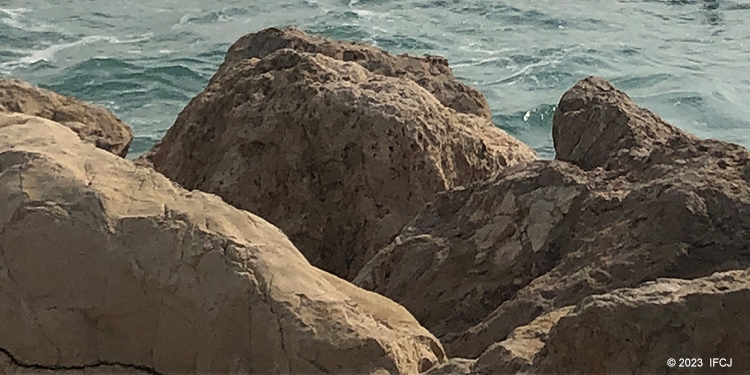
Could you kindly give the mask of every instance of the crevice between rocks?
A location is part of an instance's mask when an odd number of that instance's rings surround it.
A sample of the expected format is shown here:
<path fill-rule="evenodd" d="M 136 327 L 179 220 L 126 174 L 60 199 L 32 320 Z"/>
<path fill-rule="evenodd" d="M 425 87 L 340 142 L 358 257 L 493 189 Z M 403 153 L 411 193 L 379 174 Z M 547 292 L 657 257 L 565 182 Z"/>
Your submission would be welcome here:
<path fill-rule="evenodd" d="M 149 374 L 156 375 L 165 375 L 147 366 L 134 364 L 122 363 L 114 361 L 102 361 L 100 360 L 93 363 L 84 365 L 62 366 L 51 366 L 40 364 L 28 363 L 18 359 L 8 350 L 3 347 L 0 347 L 0 353 L 5 355 L 9 358 L 10 363 L 18 367 L 37 370 L 60 371 L 64 371 L 83 370 L 108 366 L 115 366 L 138 371 Z"/>

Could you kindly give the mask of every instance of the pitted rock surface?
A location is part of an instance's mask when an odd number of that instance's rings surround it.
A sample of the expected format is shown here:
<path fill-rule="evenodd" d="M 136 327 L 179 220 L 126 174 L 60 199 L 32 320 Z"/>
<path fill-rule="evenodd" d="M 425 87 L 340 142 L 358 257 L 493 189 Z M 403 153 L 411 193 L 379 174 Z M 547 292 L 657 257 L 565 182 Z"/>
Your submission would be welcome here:
<path fill-rule="evenodd" d="M 261 58 L 244 59 L 217 73 L 203 92 L 191 101 L 162 140 L 147 157 L 155 169 L 186 188 L 217 194 L 232 205 L 255 213 L 281 228 L 312 264 L 350 280 L 364 264 L 381 248 L 389 243 L 406 223 L 439 193 L 453 187 L 485 180 L 504 168 L 537 159 L 532 150 L 492 124 L 490 120 L 457 112 L 444 106 L 430 93 L 410 79 L 390 77 L 374 73 L 353 62 L 346 62 L 321 55 L 282 49 Z"/>
<path fill-rule="evenodd" d="M 430 207 L 425 208 L 394 240 L 365 265 L 353 282 L 402 303 L 429 329 L 443 341 L 450 356 L 476 358 L 492 344 L 504 340 L 510 332 L 545 313 L 580 302 L 585 297 L 663 277 L 693 278 L 750 266 L 750 186 L 748 176 L 750 152 L 741 146 L 714 140 L 701 140 L 663 122 L 659 117 L 636 105 L 623 93 L 600 78 L 590 77 L 579 82 L 563 96 L 554 118 L 555 138 L 560 160 L 535 162 L 525 166 L 509 167 L 487 183 L 441 193 Z M 608 144 L 601 148 L 596 140 Z"/>
<path fill-rule="evenodd" d="M 373 46 L 361 43 L 334 40 L 306 33 L 300 30 L 292 28 L 285 29 L 270 28 L 243 36 L 230 47 L 223 63 L 218 70 L 220 74 L 244 59 L 253 58 L 262 58 L 281 49 L 292 49 L 299 52 L 318 53 L 338 60 L 355 62 L 375 74 L 398 78 L 403 77 L 414 81 L 432 94 L 445 106 L 462 113 L 472 114 L 489 119 L 491 115 L 489 106 L 483 94 L 476 89 L 457 80 L 454 76 L 447 60 L 443 57 L 434 55 L 412 56 L 406 54 L 394 56 L 383 50 Z"/>

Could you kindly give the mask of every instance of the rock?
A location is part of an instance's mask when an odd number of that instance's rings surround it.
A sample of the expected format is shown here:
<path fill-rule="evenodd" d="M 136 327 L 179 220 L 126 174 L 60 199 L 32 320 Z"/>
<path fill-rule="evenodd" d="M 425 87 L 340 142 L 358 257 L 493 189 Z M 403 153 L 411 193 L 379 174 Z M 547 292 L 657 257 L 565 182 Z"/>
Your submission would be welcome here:
<path fill-rule="evenodd" d="M 441 344 L 401 306 L 311 266 L 280 230 L 255 215 L 231 207 L 216 196 L 196 191 L 188 192 L 151 169 L 142 168 L 79 140 L 72 131 L 52 121 L 22 114 L 0 113 L 0 202 L 0 285 L 0 349 L 17 362 L 42 368 L 86 368 L 98 363 L 163 374 L 192 373 L 311 373 L 416 374 L 445 361 Z"/>
<path fill-rule="evenodd" d="M 433 367 L 421 375 L 473 375 L 471 370 L 475 360 L 466 359 L 458 358 L 452 358 L 447 361 L 443 363 Z"/>
<path fill-rule="evenodd" d="M 63 96 L 48 90 L 36 87 L 26 82 L 12 78 L 0 78 L 0 111 L 23 113 L 48 119 L 61 123 L 76 132 L 82 140 L 89 142 L 100 148 L 122 157 L 126 156 L 133 138 L 133 132 L 131 128 L 104 108 L 69 97 Z"/>
<path fill-rule="evenodd" d="M 154 374 L 146 369 L 135 368 L 127 366 L 100 364 L 93 364 L 89 366 L 77 366 L 73 368 L 54 368 L 28 363 L 19 363 L 4 350 L 0 349 L 0 374 L 5 375 L 29 374 L 30 375 L 50 375 L 54 374 L 67 375 L 88 375 L 111 374 L 138 374 L 143 375 Z"/>
<path fill-rule="evenodd" d="M 223 63 L 218 70 L 218 75 L 221 75 L 238 63 L 248 58 L 262 58 L 282 49 L 292 49 L 299 52 L 318 53 L 345 62 L 355 62 L 374 74 L 397 78 L 403 77 L 413 81 L 427 90 L 445 106 L 462 113 L 472 114 L 489 119 L 491 118 L 489 106 L 483 94 L 476 89 L 459 81 L 454 77 L 447 60 L 442 56 L 428 55 L 420 57 L 405 54 L 394 56 L 376 47 L 360 43 L 333 40 L 319 36 L 311 35 L 297 29 L 291 28 L 283 30 L 276 28 L 270 28 L 243 36 L 230 47 Z"/>
<path fill-rule="evenodd" d="M 512 374 L 525 374 L 530 370 L 539 356 L 548 340 L 549 332 L 559 319 L 567 315 L 573 310 L 573 306 L 568 306 L 540 316 L 526 326 L 519 327 L 509 334 L 507 339 L 491 346 L 475 360 L 462 358 L 452 358 L 445 362 L 430 369 L 423 375 L 489 375 Z"/>
<path fill-rule="evenodd" d="M 559 160 L 535 162 L 525 166 L 505 168 L 497 177 L 466 189 L 446 191 L 413 219 L 396 238 L 364 266 L 353 282 L 405 305 L 423 325 L 441 339 L 451 357 L 476 358 L 491 345 L 505 339 L 510 332 L 543 314 L 579 302 L 585 297 L 663 277 L 694 278 L 750 265 L 750 152 L 741 146 L 714 140 L 701 140 L 661 121 L 657 116 L 637 106 L 624 94 L 602 79 L 590 77 L 579 82 L 561 98 L 553 125 Z M 602 147 L 593 140 L 610 143 Z M 610 133 L 623 134 L 616 140 Z"/>
<path fill-rule="evenodd" d="M 588 374 L 641 373 L 747 373 L 750 362 L 750 327 L 747 323 L 747 307 L 750 302 L 750 274 L 746 271 L 729 271 L 694 280 L 662 279 L 647 283 L 634 289 L 620 289 L 607 294 L 592 296 L 585 299 L 570 313 L 561 318 L 551 330 L 543 355 L 530 371 L 534 373 L 584 373 Z M 696 358 L 688 364 L 701 364 L 701 368 L 679 368 L 680 362 L 674 367 L 667 366 L 668 358 Z M 722 362 L 712 363 L 711 358 L 725 358 Z"/>
<path fill-rule="evenodd" d="M 390 297 L 405 306 L 428 329 L 442 339 L 450 341 L 484 319 L 503 302 L 511 298 L 517 291 L 554 267 L 560 256 L 557 249 L 545 247 L 549 239 L 567 235 L 565 221 L 576 221 L 575 217 L 566 215 L 577 198 L 585 193 L 587 187 L 576 174 L 580 169 L 567 163 L 538 161 L 530 164 L 507 168 L 497 179 L 465 188 L 452 190 L 440 195 L 407 226 L 396 239 L 365 265 L 353 282 L 362 287 Z M 513 322 L 514 326 L 530 322 L 535 316 L 529 316 L 526 322 Z M 476 358 L 480 351 L 469 358 Z"/>
<path fill-rule="evenodd" d="M 589 77 L 580 81 L 563 95 L 553 117 L 553 139 L 556 152 L 556 159 L 570 162 L 586 170 L 602 167 L 609 170 L 618 169 L 632 169 L 643 163 L 647 163 L 654 152 L 670 152 L 673 147 L 685 143 L 700 143 L 697 138 L 667 123 L 650 111 L 637 105 L 624 93 L 605 80 L 595 77 Z"/>
<path fill-rule="evenodd" d="M 571 305 L 540 316 L 527 325 L 516 328 L 504 341 L 491 345 L 485 352 L 481 354 L 472 366 L 472 375 L 492 375 L 528 373 L 539 356 L 547 341 L 551 329 L 560 319 L 568 314 L 574 309 Z"/>
<path fill-rule="evenodd" d="M 203 92 L 191 101 L 162 140 L 148 156 L 155 169 L 186 188 L 217 194 L 230 204 L 260 215 L 284 231 L 312 264 L 347 279 L 353 278 L 361 266 L 390 241 L 417 212 L 438 193 L 452 187 L 469 184 L 489 178 L 503 168 L 535 159 L 533 151 L 492 124 L 490 120 L 460 113 L 445 107 L 431 94 L 411 80 L 376 74 L 353 62 L 346 62 L 321 55 L 282 49 L 257 59 L 253 58 L 237 61 L 217 73 Z"/>

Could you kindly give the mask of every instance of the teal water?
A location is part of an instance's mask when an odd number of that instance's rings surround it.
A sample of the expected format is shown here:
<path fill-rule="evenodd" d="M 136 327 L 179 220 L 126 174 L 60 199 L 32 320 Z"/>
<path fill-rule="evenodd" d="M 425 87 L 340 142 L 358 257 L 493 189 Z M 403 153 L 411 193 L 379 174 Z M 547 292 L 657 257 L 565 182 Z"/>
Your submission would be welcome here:
<path fill-rule="evenodd" d="M 335 38 L 363 41 L 396 53 L 432 53 L 447 56 L 458 78 L 480 89 L 489 100 L 495 123 L 535 148 L 542 157 L 552 158 L 551 118 L 561 94 L 583 76 L 598 75 L 610 80 L 642 105 L 652 109 L 668 121 L 702 137 L 713 137 L 750 147 L 750 1 L 583 0 L 579 1 L 422 0 L 285 0 L 273 2 L 246 1 L 150 0 L 107 1 L 97 0 L 0 0 L 0 75 L 10 75 L 105 106 L 134 128 L 136 135 L 131 151 L 131 157 L 147 150 L 164 134 L 186 102 L 200 92 L 223 58 L 227 47 L 243 34 L 271 26 L 293 26 Z"/>

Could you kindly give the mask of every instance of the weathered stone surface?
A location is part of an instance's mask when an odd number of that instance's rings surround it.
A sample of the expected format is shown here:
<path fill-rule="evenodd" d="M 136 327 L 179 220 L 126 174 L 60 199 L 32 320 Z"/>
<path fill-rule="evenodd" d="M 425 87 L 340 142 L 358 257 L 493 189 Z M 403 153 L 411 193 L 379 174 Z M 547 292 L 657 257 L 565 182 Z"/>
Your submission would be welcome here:
<path fill-rule="evenodd" d="M 457 358 L 452 358 L 447 361 L 441 364 L 434 366 L 422 375 L 468 375 L 472 374 L 471 369 L 476 360 Z"/>
<path fill-rule="evenodd" d="M 61 123 L 76 132 L 82 140 L 89 142 L 100 148 L 122 157 L 126 156 L 133 138 L 133 133 L 131 128 L 104 108 L 46 90 L 14 78 L 0 78 L 0 111 L 23 113 L 48 119 Z"/>
<path fill-rule="evenodd" d="M 356 63 L 338 60 L 321 55 L 282 49 L 258 59 L 242 59 L 214 76 L 205 90 L 191 101 L 162 140 L 148 156 L 156 170 L 185 187 L 217 194 L 233 205 L 260 215 L 283 230 L 312 264 L 348 279 L 353 278 L 361 266 L 392 239 L 407 222 L 441 191 L 488 178 L 504 167 L 536 159 L 533 151 L 492 124 L 489 120 L 457 112 L 445 107 L 428 92 L 411 80 L 375 74 Z"/>
<path fill-rule="evenodd" d="M 360 272 L 354 283 L 397 300 L 417 317 L 423 325 L 439 337 L 449 341 L 484 319 L 503 302 L 513 297 L 516 292 L 553 268 L 560 258 L 559 249 L 545 247 L 549 239 L 567 235 L 565 228 L 570 225 L 560 221 L 575 221 L 575 216 L 566 216 L 575 200 L 586 191 L 585 180 L 576 174 L 580 169 L 567 163 L 538 161 L 526 165 L 508 168 L 497 179 L 442 194 L 413 221 L 402 232 L 394 241 L 376 255 Z"/>
<path fill-rule="evenodd" d="M 0 114 L 0 228 L 0 348 L 21 363 L 50 368 L 72 368 L 103 362 L 138 367 L 164 374 L 205 373 L 306 373 L 415 374 L 445 360 L 441 344 L 402 307 L 379 295 L 358 288 L 310 265 L 280 230 L 255 215 L 231 207 L 215 195 L 186 191 L 151 169 L 138 167 L 78 139 L 72 131 L 52 121 L 22 114 Z"/>
<path fill-rule="evenodd" d="M 553 127 L 560 160 L 535 162 L 523 167 L 508 167 L 491 181 L 462 190 L 444 192 L 361 270 L 354 283 L 389 297 L 407 307 L 421 323 L 442 339 L 450 356 L 476 358 L 491 345 L 504 339 L 512 330 L 558 308 L 578 303 L 585 297 L 663 277 L 696 278 L 718 271 L 748 267 L 750 260 L 750 152 L 740 146 L 714 140 L 701 140 L 667 124 L 649 111 L 636 106 L 631 100 L 604 80 L 592 77 L 582 80 L 563 96 L 554 118 Z M 592 139 L 610 143 L 601 148 Z M 610 131 L 623 136 L 609 139 Z"/>
<path fill-rule="evenodd" d="M 519 327 L 509 334 L 506 340 L 492 345 L 476 359 L 452 358 L 445 362 L 430 369 L 425 375 L 490 375 L 513 374 L 523 374 L 528 372 L 540 357 L 541 352 L 548 340 L 549 332 L 561 317 L 568 315 L 575 307 L 569 306 L 539 316 L 527 325 Z"/>
<path fill-rule="evenodd" d="M 696 144 L 701 143 L 697 138 L 663 121 L 660 117 L 648 110 L 637 105 L 624 93 L 605 80 L 592 77 L 580 81 L 563 95 L 553 118 L 553 137 L 556 153 L 556 159 L 570 162 L 586 170 L 601 168 L 609 170 L 638 168 L 641 163 L 646 165 L 659 160 L 653 160 L 654 154 L 674 152 L 673 148 L 683 146 L 687 143 Z M 692 150 L 691 155 L 697 155 L 696 150 Z"/>
<path fill-rule="evenodd" d="M 635 289 L 620 289 L 610 293 L 586 298 L 570 313 L 562 317 L 551 330 L 544 351 L 529 373 L 576 373 L 599 374 L 634 373 L 640 374 L 669 373 L 747 373 L 750 369 L 750 326 L 747 319 L 747 307 L 750 303 L 750 273 L 746 271 L 731 271 L 693 280 L 663 279 L 647 283 Z M 702 367 L 692 368 L 668 367 L 668 358 L 701 358 Z M 710 358 L 725 358 L 727 366 L 732 359 L 731 367 L 711 366 Z"/>
<path fill-rule="evenodd" d="M 102 364 L 100 363 L 88 365 L 63 368 L 56 368 L 29 363 L 19 363 L 0 348 L 0 375 L 14 375 L 18 374 L 41 375 L 88 375 L 111 374 L 133 374 L 144 375 L 155 374 L 147 369 L 141 369 L 128 366 L 124 366 L 113 364 Z"/>
<path fill-rule="evenodd" d="M 571 305 L 539 316 L 527 325 L 519 327 L 509 334 L 507 338 L 501 342 L 491 345 L 485 352 L 481 354 L 473 365 L 471 375 L 494 375 L 507 374 L 528 373 L 539 356 L 547 341 L 550 330 L 560 319 L 568 314 L 574 309 Z"/>
<path fill-rule="evenodd" d="M 472 114 L 489 119 L 491 115 L 489 106 L 483 94 L 476 89 L 455 79 L 447 61 L 444 57 L 432 55 L 420 56 L 401 55 L 394 56 L 376 47 L 360 43 L 333 40 L 309 34 L 294 28 L 285 29 L 270 28 L 243 36 L 230 47 L 223 63 L 219 68 L 219 75 L 243 60 L 250 58 L 261 58 L 281 49 L 292 49 L 299 52 L 318 53 L 338 60 L 355 62 L 375 74 L 393 77 L 403 77 L 414 81 L 432 94 L 445 106 L 462 113 Z"/>

